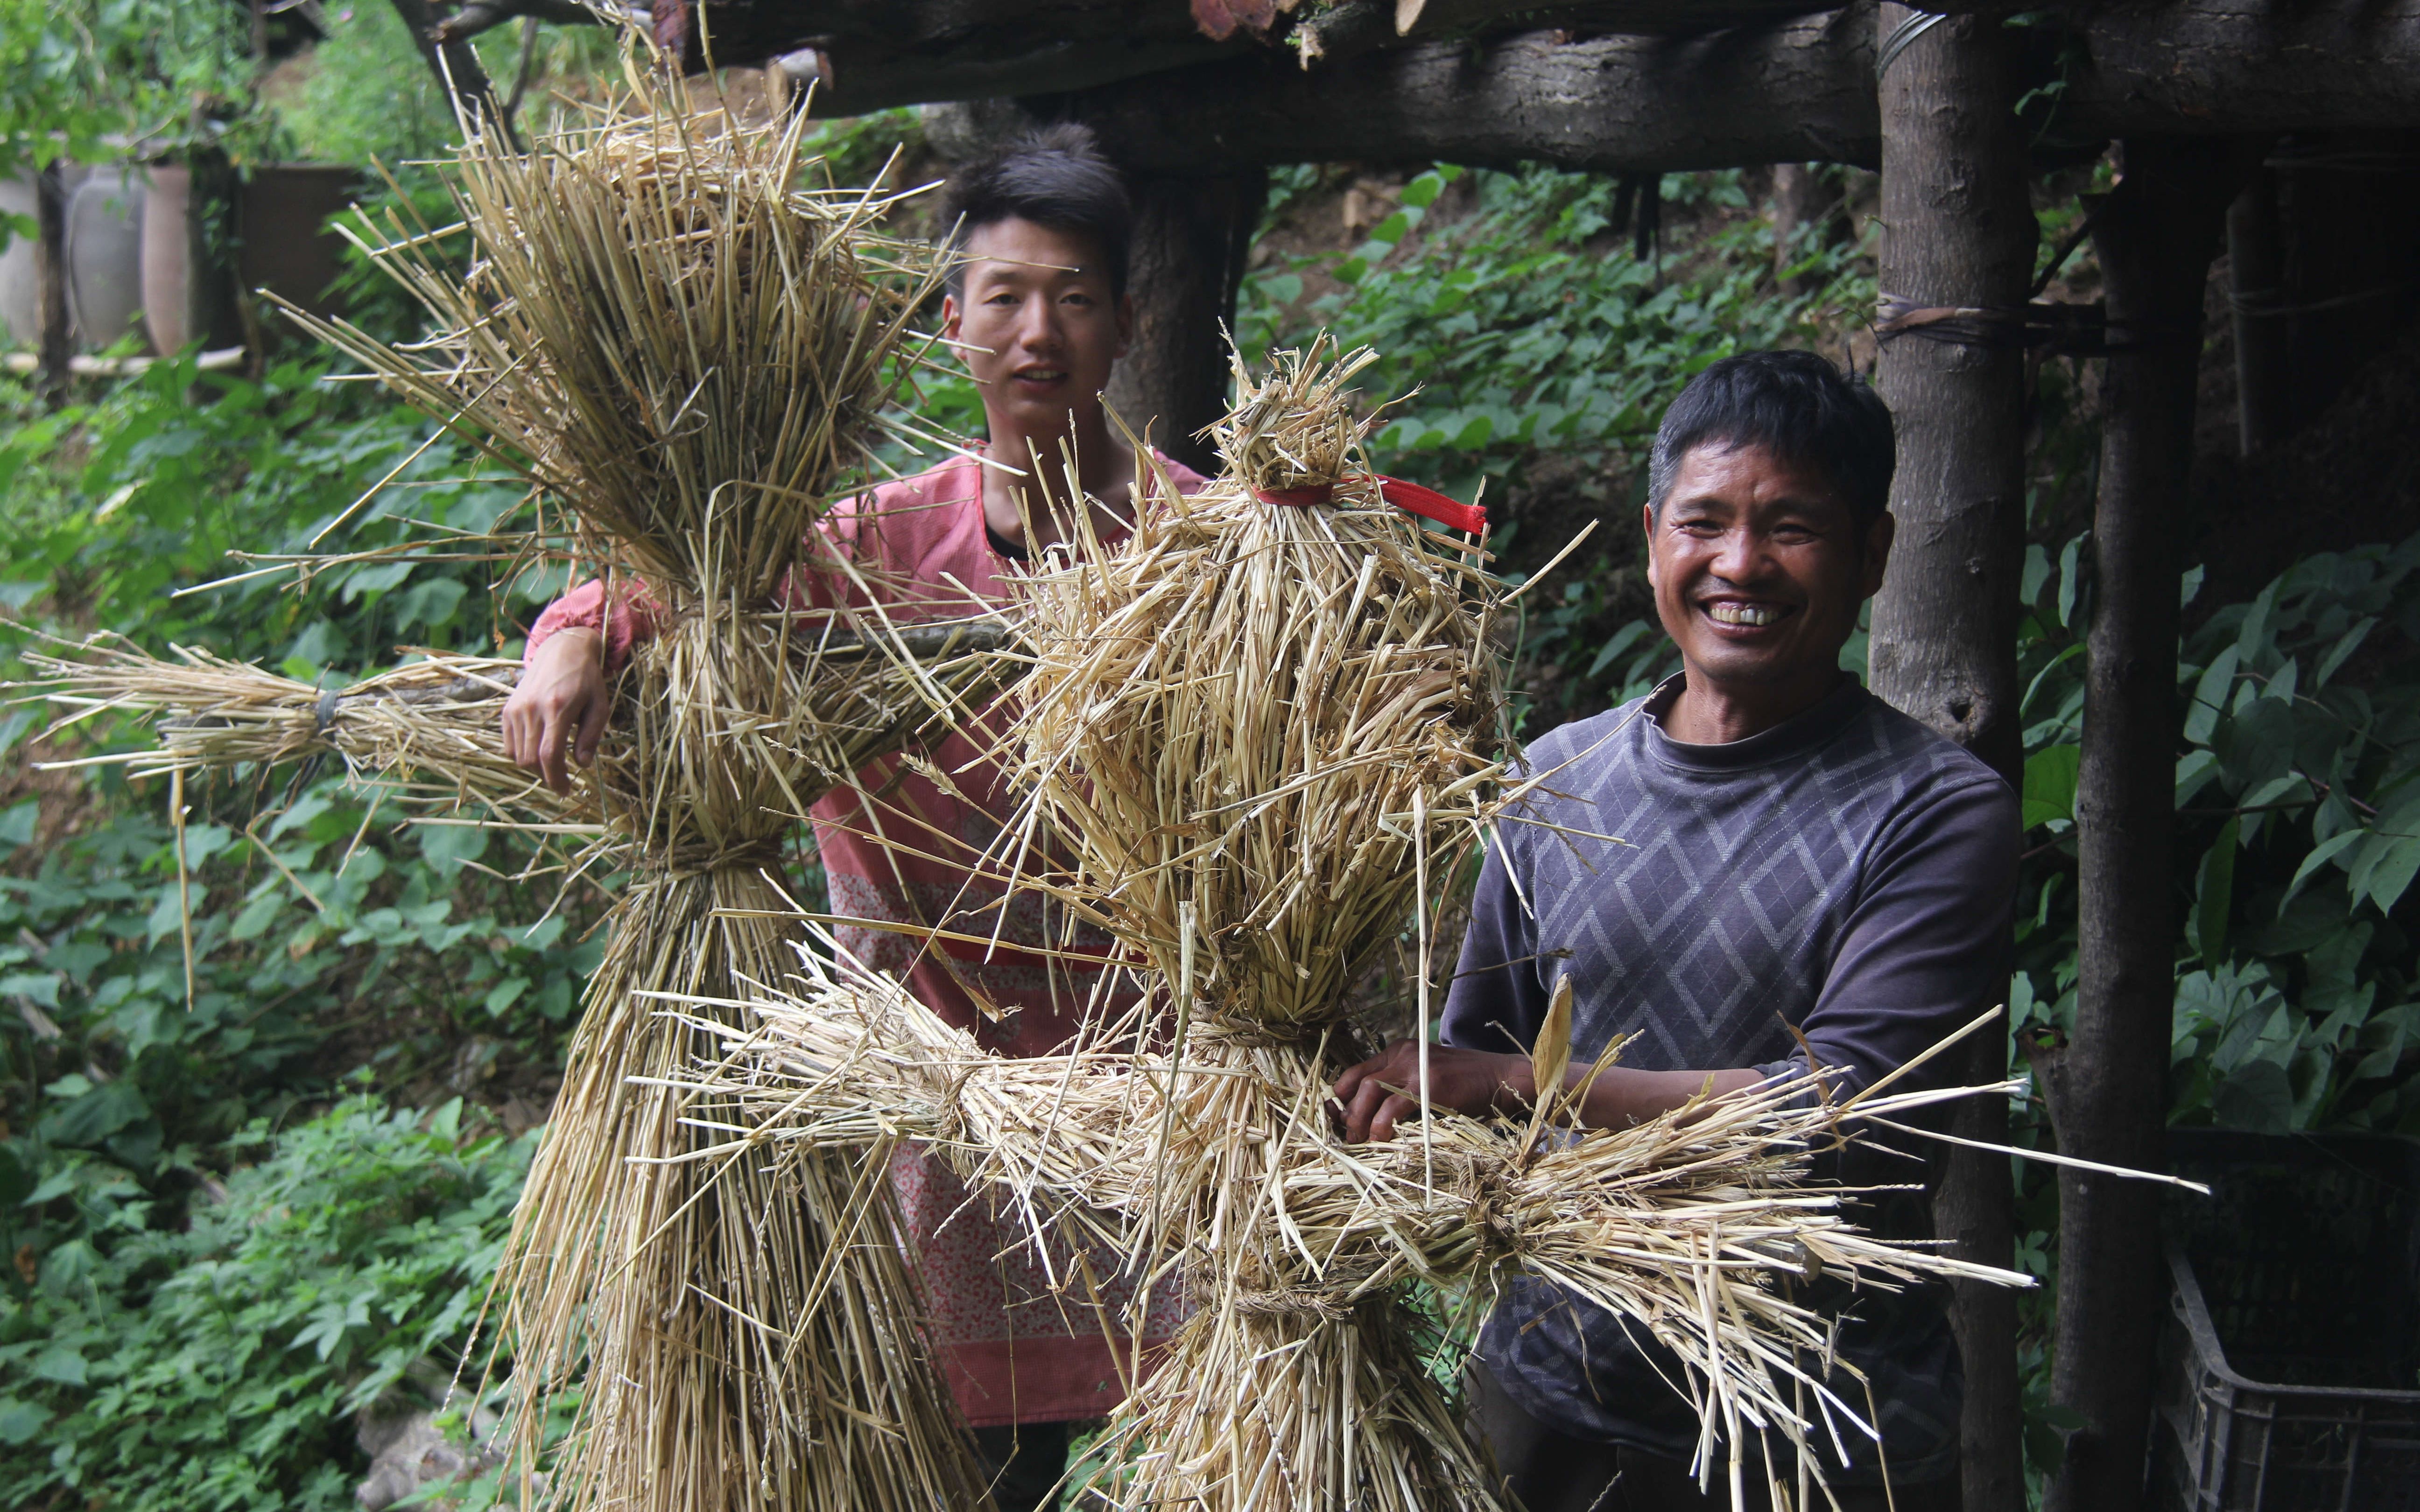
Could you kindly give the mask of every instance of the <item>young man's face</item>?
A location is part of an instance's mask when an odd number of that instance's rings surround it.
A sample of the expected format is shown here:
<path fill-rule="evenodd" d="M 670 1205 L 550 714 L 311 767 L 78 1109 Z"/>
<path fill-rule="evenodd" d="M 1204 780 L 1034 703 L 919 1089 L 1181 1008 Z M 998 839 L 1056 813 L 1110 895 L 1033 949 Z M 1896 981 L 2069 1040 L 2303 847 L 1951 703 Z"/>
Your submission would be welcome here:
<path fill-rule="evenodd" d="M 1016 218 L 979 226 L 969 234 L 960 293 L 944 300 L 945 334 L 970 347 L 960 353 L 984 391 L 987 413 L 1031 435 L 1066 429 L 1070 412 L 1082 414 L 1094 404 L 1130 339 L 1131 302 L 1114 293 L 1100 251 L 1090 237 Z"/>
<path fill-rule="evenodd" d="M 1662 510 L 1648 507 L 1649 576 L 1662 624 L 1682 652 L 1692 687 L 1753 688 L 1828 686 L 1862 603 L 1881 586 L 1894 527 L 1888 515 L 1860 532 L 1848 505 L 1822 475 L 1785 463 L 1761 447 L 1706 444 L 1685 453 Z"/>

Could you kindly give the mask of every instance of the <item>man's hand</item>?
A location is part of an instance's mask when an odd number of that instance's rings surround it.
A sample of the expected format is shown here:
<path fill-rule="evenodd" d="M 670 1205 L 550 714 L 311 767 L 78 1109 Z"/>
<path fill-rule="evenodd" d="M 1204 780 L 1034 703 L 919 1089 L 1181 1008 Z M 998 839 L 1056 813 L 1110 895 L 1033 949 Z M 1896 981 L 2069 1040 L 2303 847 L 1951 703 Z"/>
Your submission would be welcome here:
<path fill-rule="evenodd" d="M 1398 1123 L 1419 1117 L 1419 1044 L 1409 1039 L 1394 1041 L 1383 1053 L 1346 1071 L 1336 1083 L 1333 1094 L 1338 1119 L 1348 1141 L 1385 1140 L 1393 1136 Z M 1492 1112 L 1518 1112 L 1526 1109 L 1534 1094 L 1531 1066 L 1527 1056 L 1497 1054 L 1430 1044 L 1428 1052 L 1428 1103 L 1477 1119 Z"/>
<path fill-rule="evenodd" d="M 568 793 L 571 776 L 566 757 L 584 767 L 593 761 L 611 709 L 603 666 L 601 635 L 590 628 L 568 627 L 547 639 L 529 658 L 522 676 L 504 706 L 501 721 L 505 751 L 518 765 L 539 772 L 547 785 L 557 793 Z"/>

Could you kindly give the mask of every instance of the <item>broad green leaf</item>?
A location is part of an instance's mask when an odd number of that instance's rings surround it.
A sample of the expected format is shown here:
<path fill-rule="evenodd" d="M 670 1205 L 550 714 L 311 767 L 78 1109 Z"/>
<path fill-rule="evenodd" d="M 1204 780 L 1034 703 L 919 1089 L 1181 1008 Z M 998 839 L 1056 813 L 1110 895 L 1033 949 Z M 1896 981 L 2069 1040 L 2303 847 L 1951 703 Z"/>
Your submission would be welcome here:
<path fill-rule="evenodd" d="M 2230 818 L 2219 827 L 2219 835 L 2201 856 L 2200 886 L 2193 911 L 2195 939 L 2202 949 L 2202 960 L 2212 968 L 2226 961 L 2226 919 L 2236 902 L 2236 820 Z"/>
<path fill-rule="evenodd" d="M 2320 660 L 2314 673 L 2313 687 L 2323 687 L 2362 644 L 2378 622 L 2375 616 L 2365 616 L 2336 640 Z"/>
<path fill-rule="evenodd" d="M 84 1094 L 42 1119 L 40 1127 L 43 1137 L 62 1145 L 84 1147 L 96 1145 L 148 1116 L 149 1109 L 140 1091 L 127 1079 L 119 1078 Z"/>
<path fill-rule="evenodd" d="M 490 832 L 483 826 L 475 825 L 423 825 L 418 827 L 419 848 L 423 856 L 443 875 L 451 877 L 458 873 L 466 862 L 477 861 L 485 856 L 490 841 Z M 445 914 L 442 911 L 433 918 L 442 919 Z"/>
<path fill-rule="evenodd" d="M 2291 707 L 2280 701 L 2264 697 L 2255 699 L 2218 732 L 2212 747 L 2220 753 L 2229 787 L 2246 792 L 2287 774 L 2294 760 L 2297 731 Z"/>
<path fill-rule="evenodd" d="M 51 1419 L 52 1413 L 48 1408 L 14 1397 L 0 1398 L 0 1442 L 12 1446 L 22 1445 L 32 1440 Z"/>
<path fill-rule="evenodd" d="M 2390 911 L 2420 872 L 2420 838 L 2396 837 L 2381 847 L 2367 866 L 2366 875 L 2356 876 L 2354 883 L 2355 899 L 2366 893 L 2382 912 Z"/>
<path fill-rule="evenodd" d="M 2053 568 L 2045 548 L 2039 544 L 2028 544 L 2025 548 L 2021 579 L 2020 602 L 2029 607 L 2037 604 L 2042 589 L 2049 579 Z"/>
<path fill-rule="evenodd" d="M 39 799 L 27 799 L 0 811 L 0 855 L 20 846 L 31 843 L 37 832 Z"/>
<path fill-rule="evenodd" d="M 2270 1059 L 2255 1059 L 2236 1068 L 2219 1086 L 2213 1098 L 2213 1112 L 2221 1126 L 2264 1133 L 2284 1134 L 2292 1128 L 2295 1099 L 2287 1068 Z"/>
<path fill-rule="evenodd" d="M 2200 790 L 2220 774 L 2221 764 L 2215 754 L 2208 749 L 2195 749 L 2178 761 L 2174 802 L 2180 808 L 2186 806 Z"/>
<path fill-rule="evenodd" d="M 2209 745 L 2225 704 L 2241 657 L 2237 647 L 2230 645 L 2220 652 L 2205 670 L 2196 683 L 2183 721 L 2182 734 L 2187 741 L 2196 745 Z"/>
<path fill-rule="evenodd" d="M 2059 563 L 2059 578 L 2056 605 L 2058 624 L 2064 628 L 2074 629 L 2074 613 L 2081 586 L 2078 569 L 2081 551 L 2087 537 L 2078 536 L 2063 548 Z"/>
<path fill-rule="evenodd" d="M 2366 837 L 2369 831 L 2357 829 L 2338 834 L 2314 847 L 2302 860 L 2279 906 L 2280 916 L 2322 867 L 2338 858 L 2347 849 Z"/>
<path fill-rule="evenodd" d="M 2024 768 L 2021 823 L 2027 829 L 2056 820 L 2071 820 L 2082 748 L 2072 744 L 2048 747 L 2027 758 Z"/>
<path fill-rule="evenodd" d="M 2274 634 L 2272 619 L 2277 587 L 2273 583 L 2262 590 L 2250 606 L 2242 624 L 2235 648 L 2243 663 L 2250 666 L 2264 665 L 2264 657 L 2275 654 Z"/>

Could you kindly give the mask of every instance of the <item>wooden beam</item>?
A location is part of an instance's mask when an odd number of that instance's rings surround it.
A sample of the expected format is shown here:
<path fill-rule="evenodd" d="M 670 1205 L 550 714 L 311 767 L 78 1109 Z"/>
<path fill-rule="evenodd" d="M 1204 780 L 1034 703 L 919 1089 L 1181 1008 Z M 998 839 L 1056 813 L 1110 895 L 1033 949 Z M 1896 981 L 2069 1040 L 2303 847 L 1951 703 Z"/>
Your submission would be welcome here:
<path fill-rule="evenodd" d="M 1040 116 L 1075 116 L 1095 124 L 1125 162 L 1151 172 L 1207 172 L 1303 162 L 1448 162 L 1505 167 L 1530 161 L 1600 171 L 1678 171 L 1777 162 L 1835 161 L 1872 164 L 1878 153 L 1870 10 L 1806 17 L 1766 28 L 1684 39 L 1603 37 L 1576 39 L 1563 32 L 1530 32 L 1481 43 L 1422 43 L 1402 46 L 1308 72 L 1285 57 L 1251 56 L 1023 103 Z"/>
<path fill-rule="evenodd" d="M 2420 120 L 2420 0 L 2184 0 L 2177 4 L 2100 9 L 2075 30 L 2081 45 L 2053 126 L 2063 134 L 2095 139 L 2155 133 L 2186 136 L 2262 134 L 2336 128 L 2404 129 Z"/>
<path fill-rule="evenodd" d="M 1661 38 L 1535 30 L 1481 39 L 1404 43 L 1305 71 L 1292 55 L 1267 51 L 1070 91 L 1038 51 L 995 67 L 995 92 L 1016 91 L 1035 113 L 1092 119 L 1130 162 L 1155 171 L 1213 173 L 1301 162 L 1452 162 L 1500 166 L 1530 161 L 1591 171 L 1681 171 L 1779 162 L 1833 161 L 1872 166 L 1880 155 L 1869 9 L 1861 7 L 1699 37 Z M 2178 0 L 2173 5 L 2096 13 L 2065 37 L 2040 31 L 2028 88 L 2065 79 L 2044 137 L 2054 149 L 2074 150 L 2130 134 L 2249 135 L 2335 126 L 2396 129 L 2420 118 L 2420 0 L 2321 0 L 2286 14 L 2265 0 Z M 825 108 L 839 112 L 948 96 L 944 80 L 922 75 L 904 63 L 840 54 Z M 1061 43 L 1089 69 L 1110 69 L 1094 45 Z"/>
<path fill-rule="evenodd" d="M 1262 5 L 1268 23 L 1258 32 L 1228 23 L 1207 26 L 1192 0 L 709 0 L 703 14 L 717 63 L 745 64 L 811 47 L 824 54 L 835 113 L 846 114 L 881 104 L 939 101 L 1001 93 L 1080 88 L 1237 54 L 1262 54 L 1294 65 L 1331 64 L 1402 41 L 1459 39 L 1512 31 L 1563 28 L 1591 34 L 1699 35 L 1741 24 L 1766 25 L 1829 8 L 1807 0 L 1354 0 L 1288 12 Z M 570 0 L 473 0 L 445 26 L 448 36 L 467 36 L 523 13 L 557 19 Z M 1995 8 L 1993 0 L 1938 0 L 1950 12 Z M 1236 2 L 1227 9 L 1249 14 L 1255 7 Z"/>
<path fill-rule="evenodd" d="M 1969 749 L 2022 791 L 2023 761 L 2017 634 L 2024 548 L 2026 433 L 2024 353 L 2004 323 L 1967 328 L 1942 323 L 1905 330 L 1884 345 L 1877 379 L 1898 423 L 1899 462 L 1891 501 L 1898 532 L 1884 588 L 1872 604 L 1869 680 L 1878 696 Z M 1883 5 L 1878 20 L 1889 65 L 1878 85 L 1883 123 L 1880 284 L 1885 299 L 1919 306 L 2015 311 L 2026 304 L 2039 233 L 2029 193 L 2024 124 L 2017 117 L 2019 40 L 1993 18 L 1963 17 L 1931 24 L 1905 6 Z M 1967 1379 L 1961 1432 L 1962 1512 L 2024 1512 L 2016 1298 L 2002 1287 L 1956 1284 L 1949 1316 Z M 1978 1149 L 1949 1149 L 1933 1205 L 1934 1232 L 1961 1260 L 2005 1268 L 2014 1263 L 2013 1192 L 2008 1157 Z M 1961 1053 L 1955 1077 L 1968 1085 L 1996 1084 L 2008 1075 L 2006 1027 L 1978 1035 Z M 1954 1110 L 1952 1132 L 1964 1139 L 2003 1147 L 2010 1135 L 2006 1100 L 1977 1097 Z"/>

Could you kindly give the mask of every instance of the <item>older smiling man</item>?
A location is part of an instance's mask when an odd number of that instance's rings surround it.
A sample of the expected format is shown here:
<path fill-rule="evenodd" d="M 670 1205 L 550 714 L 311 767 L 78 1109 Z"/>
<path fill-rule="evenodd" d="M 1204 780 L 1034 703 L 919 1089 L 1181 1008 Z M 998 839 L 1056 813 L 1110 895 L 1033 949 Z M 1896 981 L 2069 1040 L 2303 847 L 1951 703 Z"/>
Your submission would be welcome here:
<path fill-rule="evenodd" d="M 1895 525 L 1885 508 L 1896 458 L 1891 419 L 1878 398 L 1811 353 L 1766 351 L 1718 362 L 1691 383 L 1663 419 L 1652 455 L 1645 527 L 1658 618 L 1680 650 L 1684 671 L 1640 702 L 1549 733 L 1526 752 L 1530 769 L 1557 771 L 1528 812 L 1500 824 L 1481 874 L 1471 925 L 1429 1069 L 1430 1101 L 1470 1114 L 1524 1110 L 1535 1095 L 1528 1056 L 1559 978 L 1573 982 L 1575 1061 L 1585 1067 L 1616 1037 L 1637 1036 L 1584 1095 L 1585 1121 L 1615 1129 L 1673 1109 L 1706 1088 L 1724 1093 L 1822 1065 L 1844 1094 L 1891 1072 L 1990 1006 L 2003 989 L 2019 834 L 2015 795 L 1979 761 L 1869 694 L 1838 663 L 1862 605 L 1882 584 Z M 1473 1423 L 1529 1512 L 1703 1506 L 1685 1469 L 1699 1429 L 1669 1362 L 1635 1343 L 1617 1319 L 1526 1278 L 1507 1289 L 1486 1324 L 1472 1376 Z M 1882 1444 L 1851 1439 L 1849 1463 L 1823 1467 L 1846 1507 L 1953 1507 L 1962 1373 L 1938 1294 L 1854 1292 L 1827 1281 L 1809 1299 L 1842 1317 L 1839 1353 L 1869 1384 Z M 1385 1138 L 1417 1111 L 1418 1054 L 1407 1041 L 1346 1072 L 1335 1088 L 1348 1136 Z M 1868 1220 L 1896 1237 L 1923 1237 L 1930 1220 L 1919 1191 L 1876 1200 Z M 1921 1165 L 1861 1160 L 1858 1179 L 1914 1182 Z M 1841 1396 L 1862 1408 L 1867 1387 L 1842 1376 Z"/>

